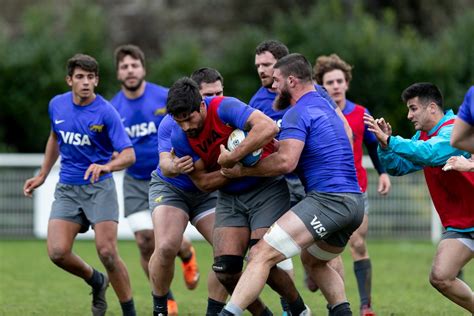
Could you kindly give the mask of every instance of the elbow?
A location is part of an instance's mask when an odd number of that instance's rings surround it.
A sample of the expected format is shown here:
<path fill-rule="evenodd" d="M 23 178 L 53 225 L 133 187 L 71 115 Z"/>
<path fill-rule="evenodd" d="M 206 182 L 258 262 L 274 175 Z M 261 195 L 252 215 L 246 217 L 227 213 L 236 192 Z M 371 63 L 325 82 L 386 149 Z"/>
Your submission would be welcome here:
<path fill-rule="evenodd" d="M 195 184 L 199 190 L 206 193 L 210 193 L 216 190 L 217 188 L 211 185 L 207 182 L 200 181 L 200 182 L 195 183 Z"/>
<path fill-rule="evenodd" d="M 128 148 L 130 149 L 126 149 L 126 153 L 124 159 L 125 168 L 126 168 L 132 165 L 136 162 L 136 157 L 135 152 L 133 148 Z"/>
<path fill-rule="evenodd" d="M 457 138 L 453 137 L 451 137 L 450 141 L 450 145 L 453 147 L 459 148 L 459 140 Z"/>
<path fill-rule="evenodd" d="M 297 163 L 287 160 L 280 164 L 280 170 L 281 174 L 288 174 L 293 172 L 296 168 Z"/>

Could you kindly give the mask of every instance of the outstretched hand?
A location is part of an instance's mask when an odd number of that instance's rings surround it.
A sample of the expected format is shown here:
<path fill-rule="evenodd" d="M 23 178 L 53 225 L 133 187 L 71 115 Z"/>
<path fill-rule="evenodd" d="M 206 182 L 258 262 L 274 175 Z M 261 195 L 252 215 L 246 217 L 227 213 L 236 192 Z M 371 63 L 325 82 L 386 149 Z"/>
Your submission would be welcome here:
<path fill-rule="evenodd" d="M 382 148 L 384 148 L 387 146 L 388 142 L 387 142 L 389 137 L 392 133 L 392 129 L 390 124 L 383 119 L 385 118 L 375 119 L 370 115 L 366 113 L 364 115 L 364 122 L 368 127 L 369 132 L 373 132 Z"/>

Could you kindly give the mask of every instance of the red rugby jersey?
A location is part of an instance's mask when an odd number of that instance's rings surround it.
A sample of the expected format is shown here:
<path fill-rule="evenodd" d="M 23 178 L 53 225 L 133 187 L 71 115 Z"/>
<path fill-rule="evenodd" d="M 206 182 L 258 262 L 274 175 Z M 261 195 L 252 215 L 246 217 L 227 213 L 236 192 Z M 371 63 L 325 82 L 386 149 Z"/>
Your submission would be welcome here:
<path fill-rule="evenodd" d="M 461 229 L 474 227 L 474 172 L 461 172 L 453 170 L 447 172 L 442 170 L 442 166 L 424 167 L 424 174 L 433 203 L 440 217 L 443 226 Z M 445 126 L 454 124 L 454 118 L 443 123 L 434 133 L 428 136 L 426 132 L 421 132 L 419 139 L 425 141 L 437 135 L 440 129 Z"/>
<path fill-rule="evenodd" d="M 207 107 L 207 115 L 205 120 L 203 129 L 197 138 L 187 138 L 192 148 L 199 156 L 203 161 L 208 171 L 214 171 L 220 169 L 220 165 L 216 162 L 220 154 L 220 144 L 227 146 L 227 141 L 229 136 L 235 128 L 223 122 L 218 115 L 218 108 L 225 97 L 216 97 L 212 99 Z M 274 143 L 272 142 L 263 147 L 262 159 L 274 152 Z"/>

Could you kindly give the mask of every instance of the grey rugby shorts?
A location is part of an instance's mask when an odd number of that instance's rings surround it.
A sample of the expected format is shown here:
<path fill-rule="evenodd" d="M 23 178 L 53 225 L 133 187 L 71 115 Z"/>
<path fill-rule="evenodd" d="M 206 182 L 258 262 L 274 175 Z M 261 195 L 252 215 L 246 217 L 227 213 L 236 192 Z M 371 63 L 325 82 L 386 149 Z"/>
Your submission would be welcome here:
<path fill-rule="evenodd" d="M 55 200 L 52 205 L 52 209 L 50 215 L 50 219 L 62 219 L 80 224 L 82 227 L 80 232 L 86 232 L 91 224 L 92 228 L 97 223 L 104 221 L 113 221 L 118 222 L 119 215 L 119 211 L 117 199 L 117 193 L 113 176 L 102 181 L 94 183 L 82 185 L 74 185 L 57 183 L 54 195 Z"/>

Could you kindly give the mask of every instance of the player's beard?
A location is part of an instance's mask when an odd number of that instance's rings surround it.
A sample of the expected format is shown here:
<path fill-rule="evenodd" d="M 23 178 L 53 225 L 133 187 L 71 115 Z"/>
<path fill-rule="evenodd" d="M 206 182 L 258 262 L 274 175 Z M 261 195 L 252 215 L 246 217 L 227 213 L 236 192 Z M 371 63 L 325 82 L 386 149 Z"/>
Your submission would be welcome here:
<path fill-rule="evenodd" d="M 126 89 L 132 92 L 134 92 L 138 90 L 141 86 L 144 80 L 145 79 L 139 79 L 136 85 L 127 85 L 125 80 L 124 82 L 123 80 L 122 84 L 125 88 Z"/>
<path fill-rule="evenodd" d="M 273 104 L 273 109 L 277 110 L 278 111 L 283 110 L 289 107 L 290 105 L 291 99 L 291 95 L 289 91 L 285 87 L 277 96 L 274 101 Z"/>

